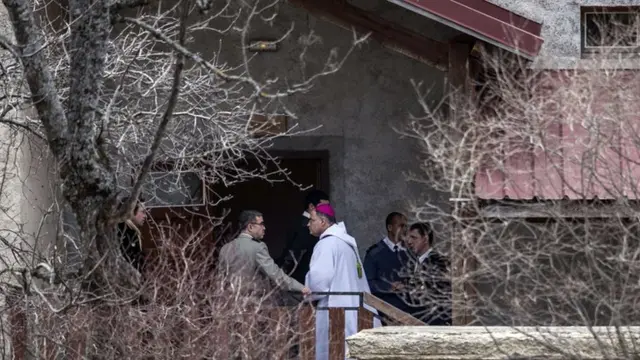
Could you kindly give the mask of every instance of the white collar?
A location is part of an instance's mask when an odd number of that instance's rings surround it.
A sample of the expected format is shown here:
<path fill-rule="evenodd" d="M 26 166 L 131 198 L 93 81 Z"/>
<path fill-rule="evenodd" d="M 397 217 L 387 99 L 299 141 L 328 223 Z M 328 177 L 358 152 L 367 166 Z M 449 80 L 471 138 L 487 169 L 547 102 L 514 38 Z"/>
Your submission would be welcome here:
<path fill-rule="evenodd" d="M 304 211 L 302 215 L 307 218 L 310 219 L 310 215 L 309 212 L 305 211 Z"/>
<path fill-rule="evenodd" d="M 425 253 L 420 256 L 419 255 L 418 261 L 419 259 L 419 263 L 422 263 L 428 258 L 432 251 L 432 248 L 429 248 Z"/>
<path fill-rule="evenodd" d="M 400 244 L 395 244 L 387 237 L 389 236 L 385 236 L 385 237 L 383 240 L 384 243 L 388 246 L 391 251 L 395 251 L 394 249 L 397 245 L 398 250 L 405 251 L 407 250 Z"/>

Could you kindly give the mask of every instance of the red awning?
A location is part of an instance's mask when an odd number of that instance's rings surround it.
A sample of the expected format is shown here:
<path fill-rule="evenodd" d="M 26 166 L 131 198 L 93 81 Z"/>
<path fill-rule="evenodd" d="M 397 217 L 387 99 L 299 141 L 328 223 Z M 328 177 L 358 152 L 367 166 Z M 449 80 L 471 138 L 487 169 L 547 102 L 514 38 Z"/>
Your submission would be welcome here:
<path fill-rule="evenodd" d="M 487 42 L 530 58 L 537 56 L 544 40 L 540 37 L 541 29 L 541 24 L 513 13 L 503 8 L 483 0 L 388 0 L 422 15 L 433 19 Z"/>

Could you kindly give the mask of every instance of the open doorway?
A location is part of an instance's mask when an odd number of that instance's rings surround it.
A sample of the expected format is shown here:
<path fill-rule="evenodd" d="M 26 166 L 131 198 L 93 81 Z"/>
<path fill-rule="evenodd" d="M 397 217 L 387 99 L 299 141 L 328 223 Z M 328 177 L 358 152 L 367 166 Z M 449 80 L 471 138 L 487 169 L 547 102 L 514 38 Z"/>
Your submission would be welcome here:
<path fill-rule="evenodd" d="M 229 227 L 237 231 L 236 220 L 240 212 L 248 209 L 257 210 L 263 214 L 266 225 L 265 241 L 273 258 L 277 258 L 283 251 L 286 241 L 287 233 L 299 218 L 304 209 L 304 202 L 305 192 L 287 180 L 282 175 L 274 178 L 280 181 L 268 182 L 262 179 L 255 179 L 230 186 L 226 188 L 219 184 L 214 187 L 214 191 L 220 196 L 232 195 L 231 199 L 219 205 L 216 213 L 229 212 L 224 222 Z M 329 192 L 329 151 L 280 151 L 270 153 L 280 159 L 280 167 L 286 169 L 290 172 L 289 177 L 294 182 L 305 187 L 311 186 Z M 248 161 L 242 165 L 249 169 L 259 165 L 255 162 Z M 276 170 L 275 165 L 269 164 L 267 168 L 267 172 Z"/>
<path fill-rule="evenodd" d="M 226 187 L 222 184 L 208 185 L 203 183 L 198 186 L 198 177 L 190 174 L 183 174 L 184 179 L 180 196 L 162 193 L 156 189 L 156 196 L 161 193 L 162 201 L 173 205 L 154 206 L 155 202 L 147 201 L 151 219 L 141 228 L 143 248 L 148 257 L 155 258 L 161 255 L 164 245 L 157 242 L 169 239 L 178 243 L 196 235 L 199 239 L 196 252 L 211 254 L 208 261 L 216 261 L 216 249 L 238 232 L 236 221 L 241 210 L 252 209 L 263 213 L 267 228 L 264 240 L 273 258 L 277 258 L 282 252 L 286 242 L 287 233 L 303 212 L 305 192 L 287 180 L 284 175 L 273 176 L 274 181 L 270 182 L 263 179 L 253 179 Z M 290 180 L 304 187 L 312 186 L 329 192 L 329 151 L 272 151 L 271 155 L 280 159 L 280 168 L 288 170 Z M 236 166 L 249 170 L 265 165 L 256 161 L 246 160 Z M 227 213 L 222 225 L 215 229 L 211 218 L 217 218 Z M 210 203 L 214 198 L 230 196 L 230 199 L 214 206 Z M 159 172 L 157 183 L 161 184 L 162 179 L 172 171 Z M 269 163 L 265 171 L 268 173 L 277 171 L 276 165 Z M 205 195 L 202 191 L 215 192 L 215 196 Z M 186 197 L 183 193 L 190 193 Z"/>

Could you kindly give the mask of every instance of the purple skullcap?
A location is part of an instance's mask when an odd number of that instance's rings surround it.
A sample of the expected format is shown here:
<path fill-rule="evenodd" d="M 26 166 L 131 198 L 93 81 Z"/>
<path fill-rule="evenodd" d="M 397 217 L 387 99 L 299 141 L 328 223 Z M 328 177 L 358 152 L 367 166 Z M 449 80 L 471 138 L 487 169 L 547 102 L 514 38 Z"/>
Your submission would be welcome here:
<path fill-rule="evenodd" d="M 331 205 L 322 203 L 316 206 L 316 212 L 319 212 L 331 217 L 335 217 L 335 212 Z"/>

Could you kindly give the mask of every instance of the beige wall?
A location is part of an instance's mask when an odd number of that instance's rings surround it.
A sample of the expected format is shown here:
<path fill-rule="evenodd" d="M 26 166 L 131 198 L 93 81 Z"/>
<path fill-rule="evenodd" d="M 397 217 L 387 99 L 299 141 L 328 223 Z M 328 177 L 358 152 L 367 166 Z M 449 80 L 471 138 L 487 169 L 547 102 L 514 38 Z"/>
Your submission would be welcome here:
<path fill-rule="evenodd" d="M 50 216 L 43 222 L 43 216 L 51 206 L 51 161 L 41 149 L 46 149 L 40 142 L 29 139 L 22 131 L 18 131 L 4 124 L 0 124 L 0 239 L 0 271 L 11 268 L 21 268 L 40 261 L 48 249 L 48 244 L 52 244 L 55 233 L 54 223 L 55 216 Z M 5 7 L 0 4 L 0 34 L 13 39 Z M 0 350 L 3 359 L 10 359 L 11 346 L 3 346 Z M 24 114 L 20 112 L 10 112 L 7 117 L 15 121 L 21 121 Z M 18 284 L 15 278 L 6 273 L 0 277 L 0 281 Z M 8 61 L 8 54 L 4 51 L 0 51 L 0 61 Z M 0 306 L 5 305 L 5 297 L 0 296 Z M 7 318 L 3 317 L 2 321 L 6 324 Z"/>
<path fill-rule="evenodd" d="M 31 256 L 20 259 L 11 248 L 20 249 L 31 253 L 36 245 L 43 251 L 46 247 L 46 243 L 51 243 L 55 234 L 52 221 L 55 216 L 49 216 L 49 221 L 43 218 L 51 206 L 53 192 L 51 186 L 51 160 L 48 156 L 43 142 L 25 135 L 25 131 L 18 131 L 11 127 L 0 123 L 0 235 L 7 241 L 0 245 L 0 266 L 15 266 L 18 262 L 22 267 L 22 262 L 41 261 Z M 7 23 L 0 20 L 0 30 L 4 36 L 12 38 L 12 33 Z M 24 112 L 15 111 L 10 113 L 6 116 L 17 122 L 23 121 Z M 0 6 L 0 19 L 8 17 L 5 7 Z M 0 52 L 0 60 L 8 61 L 8 54 Z"/>

